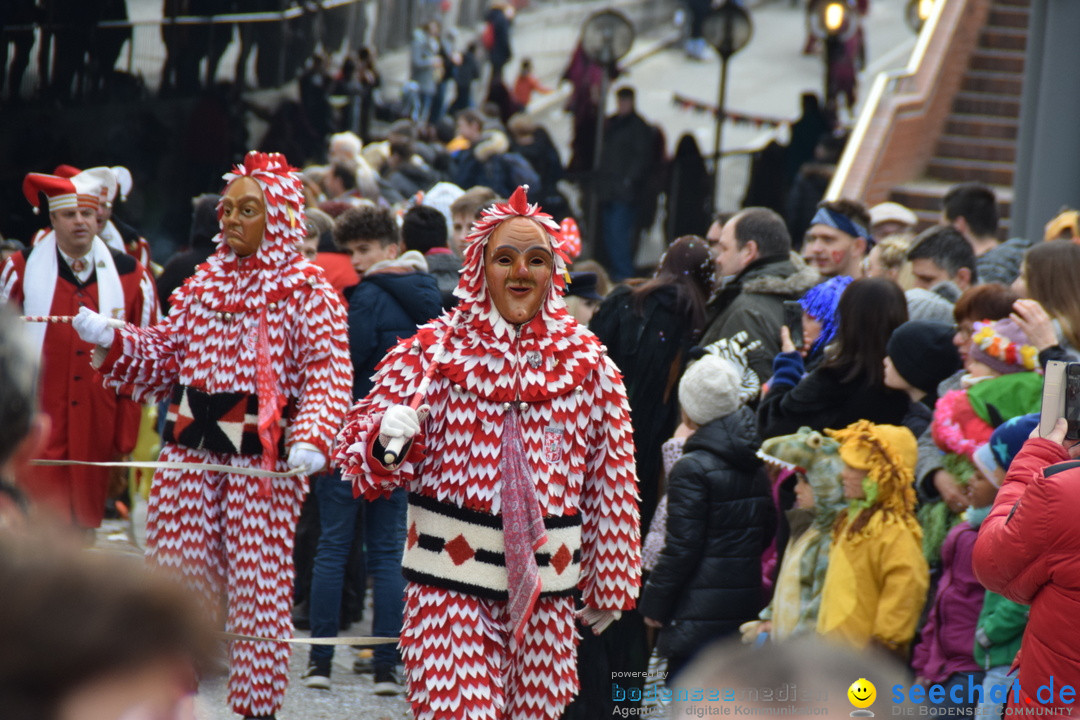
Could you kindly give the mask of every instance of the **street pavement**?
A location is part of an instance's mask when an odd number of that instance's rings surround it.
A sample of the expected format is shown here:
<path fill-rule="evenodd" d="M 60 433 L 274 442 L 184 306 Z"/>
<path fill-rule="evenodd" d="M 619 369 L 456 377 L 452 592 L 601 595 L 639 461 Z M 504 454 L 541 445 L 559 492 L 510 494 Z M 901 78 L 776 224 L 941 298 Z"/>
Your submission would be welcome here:
<path fill-rule="evenodd" d="M 518 15 L 513 34 L 515 58 L 506 68 L 506 82 L 513 83 L 519 58 L 531 56 L 538 79 L 556 91 L 549 95 L 534 95 L 527 111 L 547 128 L 566 162 L 569 158 L 573 118 L 562 109 L 571 88 L 561 78 L 585 20 L 592 13 L 611 6 L 625 13 L 638 30 L 631 52 L 619 63 L 625 73 L 612 84 L 612 90 L 624 83 L 636 87 L 638 112 L 664 130 L 670 154 L 683 134 L 692 132 L 703 155 L 713 151 L 716 124 L 711 113 L 677 107 L 673 100 L 676 94 L 716 107 L 721 62 L 711 51 L 707 61 L 692 60 L 682 51 L 673 6 L 643 0 L 577 1 L 548 3 Z M 823 56 L 802 54 L 806 31 L 804 2 L 794 6 L 786 0 L 759 0 L 747 3 L 754 30 L 748 45 L 729 60 L 725 109 L 741 115 L 793 120 L 799 116 L 801 92 L 823 92 L 825 70 Z M 865 94 L 877 72 L 905 65 L 916 38 L 903 20 L 904 0 L 874 0 L 864 21 L 868 63 L 858 85 Z M 749 153 L 765 145 L 777 132 L 781 142 L 787 142 L 786 128 L 727 122 L 722 133 L 723 155 L 720 210 L 738 210 L 748 177 Z M 405 52 L 386 53 L 380 61 L 386 79 L 406 78 L 409 66 Z M 614 92 L 608 94 L 608 112 L 614 112 Z M 460 33 L 461 45 L 470 37 L 468 32 Z"/>
<path fill-rule="evenodd" d="M 824 62 L 820 55 L 803 55 L 805 16 L 802 2 L 795 8 L 785 0 L 772 0 L 749 7 L 754 30 L 748 45 L 729 60 L 726 110 L 740 114 L 794 120 L 799 114 L 801 92 L 809 91 L 823 92 Z M 677 107 L 672 100 L 676 94 L 716 107 L 721 61 L 714 55 L 705 62 L 688 59 L 678 44 L 653 47 L 673 26 L 652 28 L 638 44 L 655 51 L 642 54 L 640 60 L 630 65 L 616 84 L 624 83 L 636 87 L 638 112 L 664 130 L 670 153 L 684 132 L 693 134 L 703 155 L 712 154 L 716 124 L 711 114 Z M 905 65 L 916 37 L 903 22 L 903 0 L 875 0 L 865 21 L 868 56 L 859 88 L 868 90 L 875 72 Z M 734 154 L 723 161 L 720 210 L 737 210 L 746 185 L 749 155 Z M 724 154 L 751 150 L 764 146 L 774 131 L 764 126 L 727 122 L 722 133 Z M 555 106 L 540 115 L 559 148 L 568 148 L 571 136 L 570 117 Z M 614 110 L 614 98 L 609 95 L 609 113 Z M 781 142 L 787 142 L 786 131 L 782 131 Z"/>
<path fill-rule="evenodd" d="M 681 109 L 672 102 L 676 93 L 714 105 L 718 89 L 719 61 L 689 60 L 674 41 L 678 34 L 669 12 L 666 16 L 653 10 L 654 3 L 640 0 L 580 1 L 544 5 L 521 13 L 514 24 L 515 57 L 532 57 L 537 76 L 555 89 L 578 37 L 583 21 L 592 12 L 612 5 L 624 10 L 641 25 L 633 49 L 623 63 L 625 74 L 619 81 L 637 87 L 639 113 L 664 129 L 671 151 L 683 133 L 693 133 L 703 153 L 712 152 L 715 123 L 710 114 Z M 801 54 L 805 30 L 803 9 L 778 0 L 751 6 L 754 34 L 748 46 L 729 62 L 727 109 L 741 114 L 796 119 L 801 91 L 821 90 L 824 71 L 822 57 Z M 304 688 L 301 679 L 307 660 L 307 648 L 299 645 L 293 652 L 288 690 L 279 720 L 397 720 L 411 717 L 405 699 L 374 696 L 371 675 L 355 675 L 351 668 L 356 653 L 347 647 L 336 650 L 331 691 Z M 903 0 L 875 0 L 866 21 L 868 64 L 860 86 L 866 90 L 873 73 L 905 64 L 915 37 L 902 21 Z M 566 159 L 571 129 L 570 117 L 561 109 L 569 88 L 564 84 L 554 94 L 535 97 L 528 110 L 546 126 Z M 198 720 L 231 720 L 224 677 L 203 682 L 197 700 Z M 746 182 L 746 155 L 736 155 L 724 162 L 721 209 L 736 209 Z M 752 124 L 726 124 L 723 136 L 725 152 L 752 149 L 765 143 L 772 131 Z M 403 50 L 385 54 L 379 62 L 390 89 L 407 76 L 407 53 Z M 107 524 L 99 534 L 99 545 L 130 552 L 135 550 L 117 524 Z M 365 635 L 370 625 L 355 623 L 349 634 Z M 510 82 L 517 69 L 516 59 L 506 70 Z"/>
<path fill-rule="evenodd" d="M 290 685 L 286 693 L 283 707 L 278 716 L 279 720 L 406 720 L 413 717 L 403 696 L 393 697 L 376 696 L 373 692 L 373 675 L 353 673 L 352 666 L 358 652 L 347 646 L 337 647 L 331 676 L 332 690 L 311 689 L 304 686 L 301 677 L 307 665 L 308 646 L 297 644 L 293 648 L 290 665 Z M 238 716 L 229 710 L 226 676 L 222 675 L 201 681 L 195 709 L 197 720 L 237 720 Z M 106 519 L 97 533 L 95 548 L 106 552 L 142 554 L 132 537 L 130 522 Z M 365 620 L 353 624 L 342 636 L 366 636 L 370 633 L 371 604 L 365 609 Z M 310 637 L 309 632 L 297 631 L 295 637 Z"/>

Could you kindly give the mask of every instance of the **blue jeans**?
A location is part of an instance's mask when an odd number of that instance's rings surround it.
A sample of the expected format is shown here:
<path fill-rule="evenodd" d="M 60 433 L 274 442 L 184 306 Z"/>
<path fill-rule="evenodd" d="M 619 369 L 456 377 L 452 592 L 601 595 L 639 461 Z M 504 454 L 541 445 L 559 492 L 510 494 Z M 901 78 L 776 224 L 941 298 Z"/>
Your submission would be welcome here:
<path fill-rule="evenodd" d="M 945 717 L 976 718 L 976 702 L 967 703 L 969 687 L 981 688 L 983 684 L 984 672 L 978 671 L 974 672 L 958 672 L 951 675 L 941 684 L 944 689 L 944 701 L 939 704 L 934 704 L 929 707 L 928 717 L 940 716 Z M 962 702 L 956 703 L 951 699 L 951 691 L 953 687 L 959 687 Z"/>
<path fill-rule="evenodd" d="M 1003 713 L 1004 703 L 991 701 L 992 697 L 1007 696 L 1015 677 L 1008 677 L 1010 665 L 991 667 L 986 671 L 983 681 L 983 701 L 978 705 L 976 717 L 980 720 L 1000 720 Z"/>
<path fill-rule="evenodd" d="M 397 489 L 388 497 L 370 501 L 353 498 L 351 484 L 341 480 L 340 472 L 313 477 L 313 489 L 319 505 L 321 532 L 314 561 L 310 599 L 311 637 L 336 637 L 338 628 L 346 562 L 359 514 L 364 534 L 368 572 L 373 580 L 373 603 L 372 636 L 395 637 L 400 635 L 403 618 L 405 581 L 401 569 L 406 532 L 407 495 L 405 489 Z M 387 644 L 374 648 L 374 665 L 377 670 L 394 667 L 399 661 L 396 646 Z M 333 646 L 315 645 L 311 651 L 311 660 L 333 658 Z"/>
<path fill-rule="evenodd" d="M 601 204 L 601 225 L 603 246 L 612 280 L 621 281 L 634 276 L 634 253 L 635 245 L 633 235 L 636 223 L 636 212 L 633 202 L 612 201 Z"/>

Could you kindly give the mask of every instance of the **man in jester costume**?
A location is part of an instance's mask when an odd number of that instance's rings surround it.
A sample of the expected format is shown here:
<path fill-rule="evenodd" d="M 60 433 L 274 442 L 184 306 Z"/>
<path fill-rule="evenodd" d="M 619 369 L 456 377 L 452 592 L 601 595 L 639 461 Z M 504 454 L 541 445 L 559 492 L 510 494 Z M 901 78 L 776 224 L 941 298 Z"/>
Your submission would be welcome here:
<path fill-rule="evenodd" d="M 169 317 L 152 327 L 113 329 L 102 316 L 83 308 L 73 324 L 82 338 L 97 345 L 95 356 L 106 385 L 129 392 L 140 402 L 170 399 L 160 460 L 181 465 L 157 471 L 149 500 L 147 555 L 153 564 L 180 572 L 215 611 L 224 595 L 228 632 L 272 639 L 291 636 L 292 558 L 295 525 L 308 482 L 305 475 L 323 469 L 351 399 L 352 376 L 344 306 L 318 268 L 299 255 L 297 244 L 304 236 L 302 183 L 283 155 L 252 152 L 229 175 L 218 211 L 222 230 L 217 251 L 172 295 Z M 234 712 L 247 717 L 270 718 L 280 709 L 288 679 L 289 647 L 286 643 L 239 641 L 230 644 L 229 701 Z M 204 464 L 291 473 L 284 477 L 255 477 L 191 464 Z"/>
<path fill-rule="evenodd" d="M 409 582 L 400 644 L 410 701 L 417 720 L 555 720 L 579 689 L 575 662 L 575 590 L 583 603 L 576 616 L 598 633 L 635 603 L 640 581 L 639 518 L 631 424 L 621 376 L 597 339 L 567 313 L 561 296 L 566 260 L 554 236 L 558 226 L 518 188 L 506 204 L 497 204 L 480 217 L 468 239 L 457 295 L 460 304 L 393 348 L 378 368 L 372 392 L 354 407 L 338 440 L 338 461 L 356 493 L 371 498 L 400 486 L 409 489 L 409 504 L 403 570 Z"/>

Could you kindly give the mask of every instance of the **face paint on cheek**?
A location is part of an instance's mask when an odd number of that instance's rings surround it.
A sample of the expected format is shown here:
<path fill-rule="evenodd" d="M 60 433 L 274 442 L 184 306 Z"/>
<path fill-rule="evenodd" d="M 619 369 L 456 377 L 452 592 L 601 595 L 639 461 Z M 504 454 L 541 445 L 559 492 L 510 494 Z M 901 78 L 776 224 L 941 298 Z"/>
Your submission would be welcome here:
<path fill-rule="evenodd" d="M 844 252 L 837 250 L 831 252 L 831 260 L 834 265 L 839 265 L 843 262 L 844 256 Z"/>

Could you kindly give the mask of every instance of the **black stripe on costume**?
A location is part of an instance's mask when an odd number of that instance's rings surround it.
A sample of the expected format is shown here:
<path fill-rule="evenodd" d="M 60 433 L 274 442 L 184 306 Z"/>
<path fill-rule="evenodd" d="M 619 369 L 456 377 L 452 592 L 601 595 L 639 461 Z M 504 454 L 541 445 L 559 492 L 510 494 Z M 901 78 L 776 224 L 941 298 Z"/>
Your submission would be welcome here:
<path fill-rule="evenodd" d="M 437 553 L 443 552 L 447 539 L 423 533 L 419 533 L 417 539 L 417 546 L 426 551 Z M 473 559 L 479 562 L 500 567 L 505 565 L 505 554 L 485 549 L 473 549 Z M 554 552 L 536 552 L 534 554 L 538 567 L 545 567 L 550 565 Z M 581 555 L 579 548 L 572 555 L 572 564 L 580 563 Z"/>
<path fill-rule="evenodd" d="M 1074 460 L 1059 463 L 1046 467 L 1043 471 L 1043 476 L 1047 478 L 1070 469 L 1076 468 L 1080 468 L 1080 460 Z"/>
<path fill-rule="evenodd" d="M 503 526 L 501 516 L 462 507 L 426 496 L 415 493 L 409 493 L 408 500 L 409 504 L 431 512 L 468 523 L 501 531 Z M 543 518 L 545 528 L 550 530 L 581 526 L 581 518 L 580 514 L 561 516 L 549 516 Z"/>

